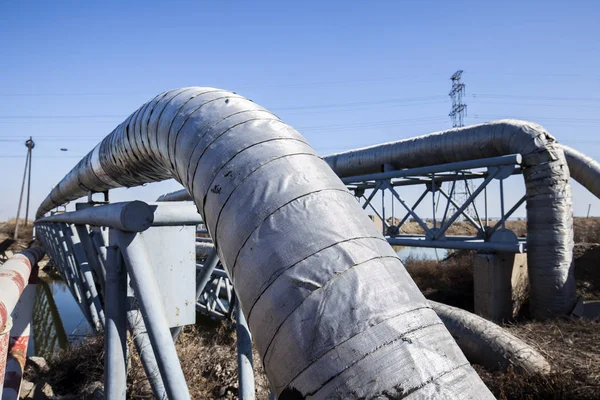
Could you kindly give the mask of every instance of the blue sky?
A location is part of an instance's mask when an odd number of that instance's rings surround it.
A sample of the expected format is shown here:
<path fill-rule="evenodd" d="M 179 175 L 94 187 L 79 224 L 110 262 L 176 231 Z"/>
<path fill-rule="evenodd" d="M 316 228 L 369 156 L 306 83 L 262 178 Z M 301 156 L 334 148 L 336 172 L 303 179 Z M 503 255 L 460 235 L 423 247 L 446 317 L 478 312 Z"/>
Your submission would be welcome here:
<path fill-rule="evenodd" d="M 449 128 L 449 76 L 460 68 L 467 86 L 468 125 L 512 116 L 540 123 L 560 140 L 600 160 L 600 29 L 597 22 L 600 3 L 591 1 L 495 1 L 345 1 L 165 2 L 3 2 L 0 6 L 0 170 L 3 175 L 0 220 L 15 216 L 25 153 L 23 142 L 31 134 L 37 144 L 34 151 L 32 203 L 33 210 L 72 166 L 130 113 L 160 91 L 183 86 L 211 86 L 233 90 L 276 112 L 281 118 L 299 130 L 321 154 L 419 135 Z M 180 187 L 173 181 L 138 188 L 114 190 L 112 200 L 134 199 L 153 200 L 157 195 Z M 591 202 L 593 215 L 600 215 L 600 202 L 574 183 L 575 215 L 585 215 Z M 523 189 L 519 177 L 506 186 L 510 197 L 519 198 Z"/>

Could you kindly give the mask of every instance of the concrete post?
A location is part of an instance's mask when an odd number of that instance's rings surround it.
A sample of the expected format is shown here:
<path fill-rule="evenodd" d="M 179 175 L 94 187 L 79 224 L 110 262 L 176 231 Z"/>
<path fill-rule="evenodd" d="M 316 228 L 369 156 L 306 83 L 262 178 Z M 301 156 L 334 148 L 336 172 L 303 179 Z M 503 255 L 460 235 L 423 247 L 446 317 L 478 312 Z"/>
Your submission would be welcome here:
<path fill-rule="evenodd" d="M 479 253 L 474 256 L 473 268 L 474 280 L 474 303 L 475 313 L 487 319 L 494 321 L 509 320 L 516 316 L 522 305 L 528 297 L 529 292 L 526 254 L 505 253 L 487 254 Z"/>

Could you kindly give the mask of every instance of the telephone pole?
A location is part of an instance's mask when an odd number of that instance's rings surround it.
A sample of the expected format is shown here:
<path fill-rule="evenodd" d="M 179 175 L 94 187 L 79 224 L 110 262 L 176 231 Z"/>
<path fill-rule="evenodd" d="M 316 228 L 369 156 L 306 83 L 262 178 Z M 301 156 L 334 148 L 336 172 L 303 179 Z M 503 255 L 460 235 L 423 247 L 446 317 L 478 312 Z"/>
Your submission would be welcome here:
<path fill-rule="evenodd" d="M 28 221 L 29 205 L 30 197 L 31 175 L 32 150 L 35 146 L 35 144 L 31 137 L 24 143 L 28 150 L 27 151 L 26 160 L 22 184 L 18 205 L 17 215 L 16 218 L 14 236 L 14 240 L 18 239 L 19 224 L 19 220 L 25 185 L 26 180 L 28 181 L 27 190 L 26 210 L 25 223 L 25 227 Z"/>

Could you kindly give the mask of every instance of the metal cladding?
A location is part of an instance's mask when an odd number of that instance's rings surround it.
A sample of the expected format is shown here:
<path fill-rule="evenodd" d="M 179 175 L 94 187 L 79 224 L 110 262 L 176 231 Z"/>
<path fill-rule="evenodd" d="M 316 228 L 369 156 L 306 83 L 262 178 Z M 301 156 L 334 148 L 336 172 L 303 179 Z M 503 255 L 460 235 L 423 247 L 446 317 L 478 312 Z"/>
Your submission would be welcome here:
<path fill-rule="evenodd" d="M 590 157 L 572 148 L 564 145 L 560 145 L 564 152 L 569 168 L 571 176 L 597 197 L 600 198 L 600 163 L 599 163 Z"/>
<path fill-rule="evenodd" d="M 540 353 L 523 341 L 492 322 L 464 310 L 436 302 L 430 300 L 430 304 L 452 335 L 469 361 L 475 364 L 481 365 L 491 370 L 500 370 L 504 371 L 511 367 L 519 371 L 531 374 L 541 374 L 550 372 L 550 365 Z"/>
<path fill-rule="evenodd" d="M 168 202 L 187 201 L 191 200 L 191 196 L 187 190 L 186 189 L 182 189 L 177 191 L 164 194 L 158 197 L 156 201 L 159 202 Z"/>
<path fill-rule="evenodd" d="M 340 177 L 350 176 L 383 171 L 382 166 L 387 163 L 398 169 L 410 168 L 519 153 L 523 156 L 523 174 L 526 186 L 527 222 L 527 245 L 529 277 L 531 283 L 530 306 L 532 313 L 537 319 L 570 313 L 575 303 L 575 284 L 572 265 L 573 236 L 572 227 L 572 199 L 568 168 L 563 150 L 546 130 L 537 124 L 514 120 L 502 120 L 488 123 L 445 131 L 328 156 L 324 159 Z"/>
<path fill-rule="evenodd" d="M 68 213 L 57 214 L 36 220 L 36 225 L 43 223 L 72 223 L 80 225 L 103 226 L 130 232 L 141 232 L 149 228 L 154 223 L 154 210 L 147 204 L 140 201 L 114 203 L 95 207 L 90 207 Z"/>
<path fill-rule="evenodd" d="M 44 255 L 43 249 L 39 247 L 28 249 L 16 254 L 0 266 L 0 331 L 3 331 L 13 310 L 29 280 L 32 268 Z"/>
<path fill-rule="evenodd" d="M 62 180 L 38 210 L 39 217 L 56 206 L 85 195 L 87 191 L 99 191 L 121 186 L 133 186 L 174 177 L 191 193 L 218 251 L 219 257 L 231 276 L 273 389 L 278 398 L 354 398 L 386 396 L 401 398 L 427 398 L 431 397 L 485 399 L 493 397 L 472 368 L 442 323 L 413 282 L 395 253 L 336 175 L 296 131 L 265 109 L 234 93 L 208 88 L 184 88 L 163 93 L 141 107 L 105 139 Z"/>

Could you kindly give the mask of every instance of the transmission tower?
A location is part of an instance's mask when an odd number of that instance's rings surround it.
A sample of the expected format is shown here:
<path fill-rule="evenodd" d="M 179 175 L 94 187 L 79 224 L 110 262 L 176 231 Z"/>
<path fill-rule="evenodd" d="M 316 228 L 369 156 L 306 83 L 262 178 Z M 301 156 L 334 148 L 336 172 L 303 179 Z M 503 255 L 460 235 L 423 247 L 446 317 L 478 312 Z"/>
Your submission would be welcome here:
<path fill-rule="evenodd" d="M 449 93 L 452 103 L 452 107 L 449 115 L 452 119 L 452 126 L 455 128 L 464 126 L 464 121 L 467 111 L 467 105 L 463 103 L 463 97 L 465 94 L 465 84 L 461 81 L 463 70 L 457 70 L 450 78 L 452 85 Z M 462 180 L 456 182 L 452 196 L 453 200 L 460 205 L 467 201 L 474 189 L 471 181 Z M 464 212 L 473 218 L 475 213 L 472 206 L 469 206 Z M 450 209 L 454 212 L 457 208 L 453 206 Z M 449 182 L 449 191 L 452 183 Z"/>
<path fill-rule="evenodd" d="M 464 127 L 464 118 L 466 115 L 467 109 L 467 105 L 463 103 L 463 96 L 465 93 L 465 84 L 461 82 L 463 70 L 458 70 L 451 76 L 452 86 L 449 95 L 452 101 L 452 107 L 451 111 L 449 115 L 452 119 L 453 127 Z"/>

